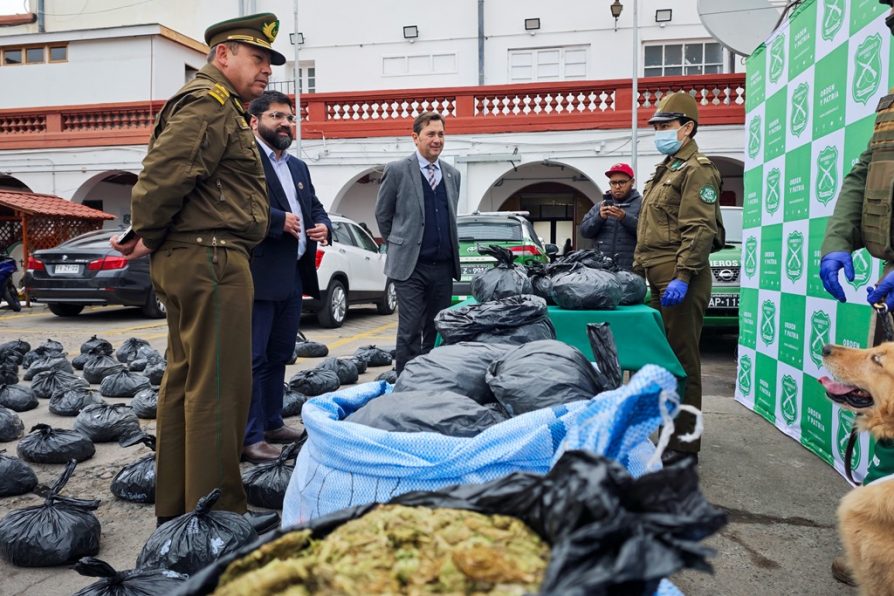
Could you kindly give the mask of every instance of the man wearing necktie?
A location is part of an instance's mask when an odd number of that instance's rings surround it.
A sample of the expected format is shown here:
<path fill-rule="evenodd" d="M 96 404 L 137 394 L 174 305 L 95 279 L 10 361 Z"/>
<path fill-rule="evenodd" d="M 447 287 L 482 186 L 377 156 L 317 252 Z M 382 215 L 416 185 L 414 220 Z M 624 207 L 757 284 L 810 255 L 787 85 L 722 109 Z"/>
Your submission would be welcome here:
<path fill-rule="evenodd" d="M 395 282 L 398 304 L 398 327 L 396 345 L 396 369 L 399 374 L 408 361 L 418 355 L 426 353 L 434 347 L 436 332 L 433 319 L 437 313 L 450 305 L 453 279 L 460 280 L 456 214 L 460 185 L 460 176 L 457 170 L 439 159 L 444 145 L 444 120 L 440 114 L 426 111 L 414 119 L 412 138 L 418 150 L 406 158 L 386 164 L 378 194 L 375 213 L 381 236 L 387 241 L 386 275 Z"/>
<path fill-rule="evenodd" d="M 315 265 L 316 243 L 326 245 L 331 235 L 331 223 L 314 190 L 306 163 L 284 151 L 292 144 L 292 128 L 295 118 L 288 95 L 268 90 L 250 104 L 251 121 L 265 174 L 270 211 L 270 224 L 265 238 L 252 252 L 251 269 L 254 285 L 254 298 L 252 314 L 252 396 L 243 448 L 243 459 L 255 463 L 275 459 L 281 452 L 270 443 L 290 443 L 300 438 L 300 432 L 284 425 L 282 414 L 285 367 L 292 355 L 299 325 L 303 293 L 319 298 L 319 288 Z"/>

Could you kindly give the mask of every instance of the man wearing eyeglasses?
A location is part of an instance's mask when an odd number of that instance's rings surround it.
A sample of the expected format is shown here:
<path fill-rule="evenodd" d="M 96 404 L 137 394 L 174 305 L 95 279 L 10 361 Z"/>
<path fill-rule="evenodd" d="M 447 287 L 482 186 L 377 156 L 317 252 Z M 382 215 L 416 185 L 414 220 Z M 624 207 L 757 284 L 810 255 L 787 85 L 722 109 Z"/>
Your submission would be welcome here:
<path fill-rule="evenodd" d="M 635 182 L 633 169 L 627 163 L 617 163 L 604 173 L 609 178 L 609 190 L 603 195 L 603 200 L 592 208 L 584 217 L 581 224 L 581 235 L 594 240 L 594 247 L 614 259 L 618 266 L 626 270 L 631 270 L 637 239 L 637 224 L 642 198 L 639 192 L 634 188 Z"/>
<path fill-rule="evenodd" d="M 250 103 L 251 126 L 254 131 L 265 174 L 270 211 L 270 224 L 265 238 L 253 251 L 251 261 L 254 295 L 252 315 L 252 396 L 243 449 L 243 459 L 255 463 L 276 459 L 281 453 L 270 443 L 292 443 L 302 436 L 298 430 L 285 426 L 282 415 L 285 368 L 292 355 L 299 326 L 303 293 L 319 299 L 319 288 L 315 264 L 317 242 L 326 245 L 331 235 L 331 222 L 316 195 L 307 166 L 303 161 L 288 154 L 286 150 L 292 143 L 295 117 L 289 97 L 277 91 L 267 91 Z"/>

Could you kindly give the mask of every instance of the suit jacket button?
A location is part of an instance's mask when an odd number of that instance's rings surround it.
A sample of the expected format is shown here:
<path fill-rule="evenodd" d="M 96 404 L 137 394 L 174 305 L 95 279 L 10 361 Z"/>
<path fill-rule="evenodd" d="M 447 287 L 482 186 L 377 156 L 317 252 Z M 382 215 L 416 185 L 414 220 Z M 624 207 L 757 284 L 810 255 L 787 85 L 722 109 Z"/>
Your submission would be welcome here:
<path fill-rule="evenodd" d="M 202 243 L 202 237 L 197 237 L 196 241 L 199 243 Z"/>

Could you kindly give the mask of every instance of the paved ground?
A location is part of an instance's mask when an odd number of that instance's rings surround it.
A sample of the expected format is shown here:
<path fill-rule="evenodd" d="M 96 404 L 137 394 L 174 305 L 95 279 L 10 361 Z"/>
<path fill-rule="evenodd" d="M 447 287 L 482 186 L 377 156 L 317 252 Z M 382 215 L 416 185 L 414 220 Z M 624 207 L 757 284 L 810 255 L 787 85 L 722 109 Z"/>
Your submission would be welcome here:
<path fill-rule="evenodd" d="M 735 372 L 735 336 L 710 334 L 703 339 L 706 431 L 700 468 L 703 490 L 711 502 L 728 510 L 731 523 L 709 542 L 717 551 L 714 576 L 692 572 L 679 573 L 673 580 L 689 595 L 731 595 L 776 594 L 835 595 L 856 592 L 832 581 L 827 568 L 838 547 L 833 515 L 839 499 L 848 489 L 847 484 L 828 466 L 754 414 L 732 401 Z M 114 444 L 98 444 L 96 457 L 81 464 L 64 493 L 71 496 L 104 499 L 97 513 L 103 529 L 100 557 L 119 569 L 131 568 L 143 543 L 154 527 L 152 507 L 117 501 L 107 490 L 113 476 L 122 466 L 148 452 L 144 447 L 124 449 Z M 39 307 L 16 314 L 0 309 L 0 341 L 21 337 L 36 346 L 49 337 L 63 342 L 71 358 L 76 354 L 81 343 L 96 333 L 117 346 L 132 335 L 146 339 L 162 350 L 166 339 L 165 322 L 142 319 L 134 309 L 96 307 L 73 319 L 60 319 Z M 307 317 L 301 324 L 310 339 L 327 343 L 332 355 L 347 355 L 363 344 L 393 345 L 397 316 L 376 316 L 374 309 L 353 309 L 345 326 L 337 330 L 322 329 Z M 15 568 L 0 560 L 0 595 L 65 596 L 92 582 L 65 568 L 45 569 Z M 46 400 L 37 409 L 21 414 L 27 428 L 40 421 L 69 429 L 74 420 L 49 414 Z M 40 503 L 38 496 L 30 495 L 0 499 L 0 517 L 13 509 Z M 54 465 L 34 465 L 41 484 L 50 484 L 63 467 Z M 289 368 L 288 375 L 317 363 L 305 360 Z M 385 368 L 369 370 L 360 381 L 371 380 Z M 151 432 L 155 423 L 144 420 L 144 427 Z M 13 442 L 0 446 L 14 452 Z"/>

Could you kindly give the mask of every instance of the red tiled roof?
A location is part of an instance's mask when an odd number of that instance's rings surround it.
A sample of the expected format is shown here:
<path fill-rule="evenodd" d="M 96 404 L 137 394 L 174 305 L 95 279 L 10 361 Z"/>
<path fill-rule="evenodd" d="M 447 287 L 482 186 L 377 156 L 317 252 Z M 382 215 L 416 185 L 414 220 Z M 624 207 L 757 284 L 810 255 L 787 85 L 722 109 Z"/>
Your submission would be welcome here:
<path fill-rule="evenodd" d="M 37 20 L 37 15 L 34 13 L 26 13 L 24 14 L 0 15 L 0 26 L 14 26 L 33 23 Z"/>
<path fill-rule="evenodd" d="M 106 220 L 115 219 L 114 215 L 98 210 L 52 195 L 0 189 L 0 206 L 32 215 L 61 217 L 66 218 L 96 220 Z"/>

